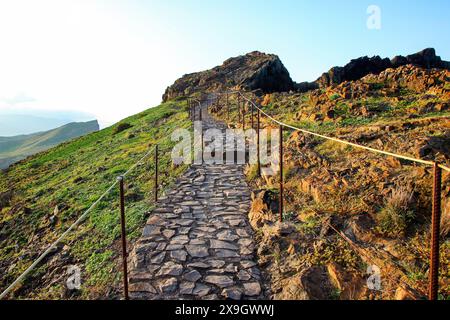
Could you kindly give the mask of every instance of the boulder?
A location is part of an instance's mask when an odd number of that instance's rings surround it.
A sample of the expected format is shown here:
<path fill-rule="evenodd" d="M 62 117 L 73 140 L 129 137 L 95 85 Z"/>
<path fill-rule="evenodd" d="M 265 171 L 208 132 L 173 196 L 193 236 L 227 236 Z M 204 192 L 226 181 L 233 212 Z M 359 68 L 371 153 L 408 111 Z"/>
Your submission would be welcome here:
<path fill-rule="evenodd" d="M 332 283 L 327 271 L 325 267 L 319 266 L 314 266 L 304 272 L 300 279 L 301 284 L 310 300 L 325 300 L 330 299 L 333 289 Z"/>
<path fill-rule="evenodd" d="M 234 88 L 239 88 L 247 90 L 260 90 L 261 93 L 282 92 L 287 92 L 295 89 L 295 85 L 286 69 L 278 56 L 255 51 L 244 55 L 228 59 L 222 65 L 206 71 L 184 75 L 183 77 L 175 81 L 173 85 L 167 88 L 163 96 L 163 101 L 189 95 L 195 92 L 202 92 L 224 90 Z"/>
<path fill-rule="evenodd" d="M 9 206 L 13 196 L 13 192 L 11 191 L 7 191 L 5 192 L 0 192 L 0 209 L 1 209 L 5 207 Z"/>

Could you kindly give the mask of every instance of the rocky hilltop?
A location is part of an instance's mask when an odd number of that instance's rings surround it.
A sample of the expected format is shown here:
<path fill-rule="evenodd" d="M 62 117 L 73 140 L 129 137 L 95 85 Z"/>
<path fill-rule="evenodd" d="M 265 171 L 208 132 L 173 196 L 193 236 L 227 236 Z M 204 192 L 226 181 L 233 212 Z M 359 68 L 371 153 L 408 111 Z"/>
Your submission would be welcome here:
<path fill-rule="evenodd" d="M 247 90 L 254 90 L 259 89 L 266 93 L 277 92 L 283 92 L 293 90 L 295 85 L 286 69 L 278 56 L 255 51 L 244 55 L 228 59 L 222 65 L 209 70 L 185 75 L 179 79 L 171 86 L 167 88 L 163 96 L 163 102 L 177 97 L 191 94 L 202 91 L 204 92 L 239 88 Z"/>
<path fill-rule="evenodd" d="M 348 64 L 342 67 L 337 66 L 322 74 L 316 81 L 296 83 L 291 78 L 288 71 L 277 55 L 263 53 L 256 51 L 226 60 L 222 65 L 209 70 L 185 75 L 167 88 L 163 96 L 163 101 L 167 101 L 177 97 L 189 95 L 197 92 L 220 91 L 231 89 L 241 89 L 250 91 L 258 89 L 265 93 L 282 92 L 305 92 L 340 84 L 347 81 L 357 81 L 370 74 L 377 75 L 388 69 L 395 69 L 403 66 L 410 65 L 426 69 L 443 69 L 450 70 L 450 63 L 441 59 L 433 48 L 427 48 L 417 53 L 406 56 L 397 56 L 391 59 L 378 56 L 370 57 L 366 56 L 351 60 Z"/>
<path fill-rule="evenodd" d="M 370 58 L 366 56 L 355 59 L 343 67 L 334 67 L 320 77 L 315 83 L 320 87 L 325 87 L 336 84 L 339 84 L 345 81 L 353 81 L 358 80 L 369 74 L 378 74 L 389 68 L 396 68 L 410 64 L 416 66 L 428 69 L 435 68 L 450 70 L 450 62 L 444 61 L 438 56 L 437 56 L 434 48 L 428 48 L 416 53 L 405 57 L 403 56 L 397 56 L 392 59 L 376 56 Z"/>

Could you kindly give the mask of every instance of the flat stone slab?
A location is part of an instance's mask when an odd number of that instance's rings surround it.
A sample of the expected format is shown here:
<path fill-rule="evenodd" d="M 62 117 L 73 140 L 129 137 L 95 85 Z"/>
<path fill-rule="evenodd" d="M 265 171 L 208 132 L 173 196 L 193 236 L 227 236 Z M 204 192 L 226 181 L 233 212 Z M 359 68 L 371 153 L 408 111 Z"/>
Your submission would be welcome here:
<path fill-rule="evenodd" d="M 212 275 L 210 276 L 206 276 L 205 278 L 205 282 L 216 285 L 222 288 L 232 286 L 234 283 L 233 279 L 231 277 L 227 276 Z"/>
<path fill-rule="evenodd" d="M 185 277 L 183 278 L 191 282 L 195 282 L 203 277 L 202 276 L 197 270 L 192 270 L 182 276 Z"/>
<path fill-rule="evenodd" d="M 178 282 L 176 278 L 168 278 L 170 279 L 162 280 L 159 285 L 159 290 L 163 293 L 172 293 L 176 290 L 178 286 Z"/>
<path fill-rule="evenodd" d="M 172 262 L 169 261 L 164 264 L 159 271 L 158 270 L 157 276 L 178 276 L 182 274 L 183 272 L 183 266 L 180 264 L 179 264 Z"/>
<path fill-rule="evenodd" d="M 257 296 L 261 294 L 261 287 L 259 283 L 257 282 L 253 282 L 249 283 L 244 283 L 244 289 L 245 295 L 250 296 Z"/>
<path fill-rule="evenodd" d="M 238 250 L 238 246 L 235 245 L 235 244 L 228 242 L 219 240 L 211 239 L 210 242 L 210 247 L 213 249 L 223 249 L 234 250 Z"/>
<path fill-rule="evenodd" d="M 194 257 L 195 258 L 200 258 L 209 256 L 208 249 L 206 246 L 198 245 L 185 245 L 186 249 L 190 256 Z"/>

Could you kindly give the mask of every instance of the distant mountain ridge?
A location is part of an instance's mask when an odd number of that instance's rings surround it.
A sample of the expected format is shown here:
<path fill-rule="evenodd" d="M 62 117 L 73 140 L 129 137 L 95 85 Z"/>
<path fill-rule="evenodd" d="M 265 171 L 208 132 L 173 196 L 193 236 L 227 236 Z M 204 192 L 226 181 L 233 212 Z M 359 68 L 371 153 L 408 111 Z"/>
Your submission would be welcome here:
<path fill-rule="evenodd" d="M 42 116 L 38 116 L 22 114 L 0 114 L 0 137 L 6 136 L 8 137 L 12 137 L 20 135 L 27 135 L 32 134 L 38 132 L 42 132 L 50 130 L 64 125 L 72 122 L 74 122 L 68 119 L 63 119 L 49 118 Z"/>
<path fill-rule="evenodd" d="M 28 108 L 23 106 L 0 106 L 0 137 L 10 137 L 20 135 L 32 134 L 45 131 L 51 130 L 69 123 L 78 122 L 85 122 L 97 119 L 94 115 L 83 112 L 68 110 L 52 110 Z"/>
<path fill-rule="evenodd" d="M 12 164 L 36 153 L 47 150 L 61 143 L 81 136 L 99 130 L 99 125 L 97 120 L 86 122 L 75 122 L 67 124 L 52 130 L 25 135 L 21 135 L 10 137 L 0 137 L 0 169 L 4 169 L 8 167 Z"/>

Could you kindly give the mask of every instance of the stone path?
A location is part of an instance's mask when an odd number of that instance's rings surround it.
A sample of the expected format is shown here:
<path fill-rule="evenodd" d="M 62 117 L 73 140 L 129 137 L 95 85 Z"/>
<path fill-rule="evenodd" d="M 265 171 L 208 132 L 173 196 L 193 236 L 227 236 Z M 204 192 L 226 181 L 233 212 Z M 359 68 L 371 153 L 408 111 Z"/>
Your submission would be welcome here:
<path fill-rule="evenodd" d="M 160 200 L 156 209 L 152 212 L 141 237 L 136 244 L 131 257 L 132 262 L 129 278 L 131 299 L 263 299 L 260 270 L 255 262 L 253 232 L 247 218 L 250 207 L 250 191 L 245 181 L 242 165 L 233 164 L 215 165 L 192 165 L 176 184 L 176 188 L 167 193 L 166 197 Z M 214 121 L 203 106 L 202 112 L 204 130 L 211 128 L 225 129 L 225 125 Z"/>

